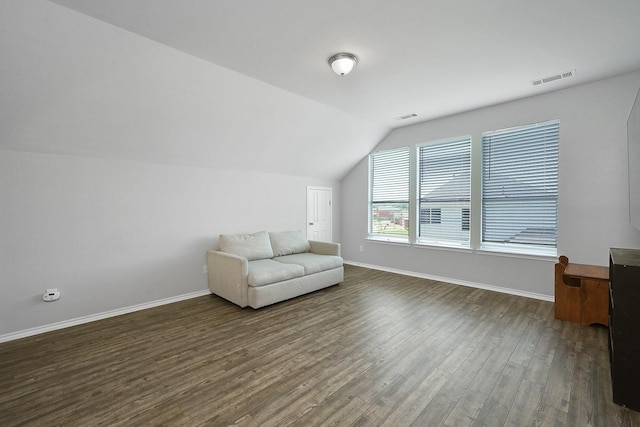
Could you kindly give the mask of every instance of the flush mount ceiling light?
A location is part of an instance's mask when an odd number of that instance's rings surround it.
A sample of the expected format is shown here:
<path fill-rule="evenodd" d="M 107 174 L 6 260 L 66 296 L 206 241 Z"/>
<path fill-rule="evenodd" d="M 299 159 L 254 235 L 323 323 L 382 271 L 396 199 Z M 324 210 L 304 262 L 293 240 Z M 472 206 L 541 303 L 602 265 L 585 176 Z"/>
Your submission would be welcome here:
<path fill-rule="evenodd" d="M 357 62 L 357 58 L 355 55 L 348 53 L 338 53 L 329 58 L 328 62 L 331 67 L 336 74 L 343 76 L 347 74 L 352 71 Z"/>

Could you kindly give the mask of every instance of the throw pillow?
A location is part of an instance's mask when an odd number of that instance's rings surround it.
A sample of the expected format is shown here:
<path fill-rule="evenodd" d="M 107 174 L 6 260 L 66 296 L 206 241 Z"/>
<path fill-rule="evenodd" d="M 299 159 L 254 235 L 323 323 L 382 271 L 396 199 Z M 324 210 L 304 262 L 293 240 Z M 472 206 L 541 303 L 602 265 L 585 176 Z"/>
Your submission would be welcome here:
<path fill-rule="evenodd" d="M 274 256 L 282 256 L 297 253 L 309 252 L 310 248 L 310 245 L 303 231 L 287 231 L 283 232 L 271 232 L 269 235 Z"/>
<path fill-rule="evenodd" d="M 222 252 L 229 253 L 243 257 L 249 260 L 265 259 L 274 257 L 269 238 L 269 234 L 265 231 L 250 234 L 220 235 L 219 240 L 220 249 Z"/>

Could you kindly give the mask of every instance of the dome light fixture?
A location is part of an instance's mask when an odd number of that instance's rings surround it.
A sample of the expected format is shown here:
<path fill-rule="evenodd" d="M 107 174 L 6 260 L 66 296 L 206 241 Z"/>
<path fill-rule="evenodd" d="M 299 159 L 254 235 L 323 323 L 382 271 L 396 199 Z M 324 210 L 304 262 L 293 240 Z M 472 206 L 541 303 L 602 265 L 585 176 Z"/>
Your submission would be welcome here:
<path fill-rule="evenodd" d="M 355 66 L 357 62 L 357 58 L 355 55 L 348 53 L 339 53 L 332 56 L 328 59 L 328 63 L 336 74 L 343 76 L 351 72 Z"/>

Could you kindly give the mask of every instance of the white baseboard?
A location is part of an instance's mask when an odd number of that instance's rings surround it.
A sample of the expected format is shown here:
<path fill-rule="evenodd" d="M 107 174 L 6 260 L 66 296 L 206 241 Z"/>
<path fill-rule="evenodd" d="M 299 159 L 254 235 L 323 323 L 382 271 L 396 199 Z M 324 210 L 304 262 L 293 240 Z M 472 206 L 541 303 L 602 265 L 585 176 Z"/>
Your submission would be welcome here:
<path fill-rule="evenodd" d="M 346 264 L 363 267 L 383 271 L 404 275 L 421 278 L 444 282 L 470 287 L 488 290 L 503 293 L 531 298 L 545 301 L 554 302 L 555 300 L 553 295 L 547 295 L 507 288 L 456 279 L 431 275 L 409 271 L 373 265 L 352 261 L 344 260 L 345 265 Z"/>
<path fill-rule="evenodd" d="M 14 340 L 47 332 L 65 328 L 125 314 L 150 308 L 210 294 L 209 289 L 153 301 L 113 310 L 72 319 L 38 327 L 28 329 L 3 335 L 0 335 L 0 343 Z"/>
<path fill-rule="evenodd" d="M 14 340 L 60 329 L 133 312 L 180 301 L 210 294 L 209 289 L 135 305 L 123 308 L 76 318 L 51 324 L 15 332 L 3 335 L 0 335 L 0 343 Z M 554 296 L 535 293 L 530 292 L 478 283 L 408 271 L 351 261 L 345 260 L 345 264 L 353 265 L 383 271 L 415 277 L 433 280 L 471 287 L 552 302 L 554 302 Z"/>

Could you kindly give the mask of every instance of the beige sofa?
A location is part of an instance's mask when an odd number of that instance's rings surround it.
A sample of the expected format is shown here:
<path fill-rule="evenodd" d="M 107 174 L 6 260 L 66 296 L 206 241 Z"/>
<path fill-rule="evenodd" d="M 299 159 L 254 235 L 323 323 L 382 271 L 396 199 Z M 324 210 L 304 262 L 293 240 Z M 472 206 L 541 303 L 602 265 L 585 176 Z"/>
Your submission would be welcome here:
<path fill-rule="evenodd" d="M 220 235 L 219 248 L 207 251 L 208 285 L 211 292 L 241 307 L 258 308 L 341 283 L 344 276 L 343 261 L 340 255 L 340 245 L 336 243 L 313 241 L 308 241 L 302 231 L 270 232 L 263 231 L 251 234 Z"/>

